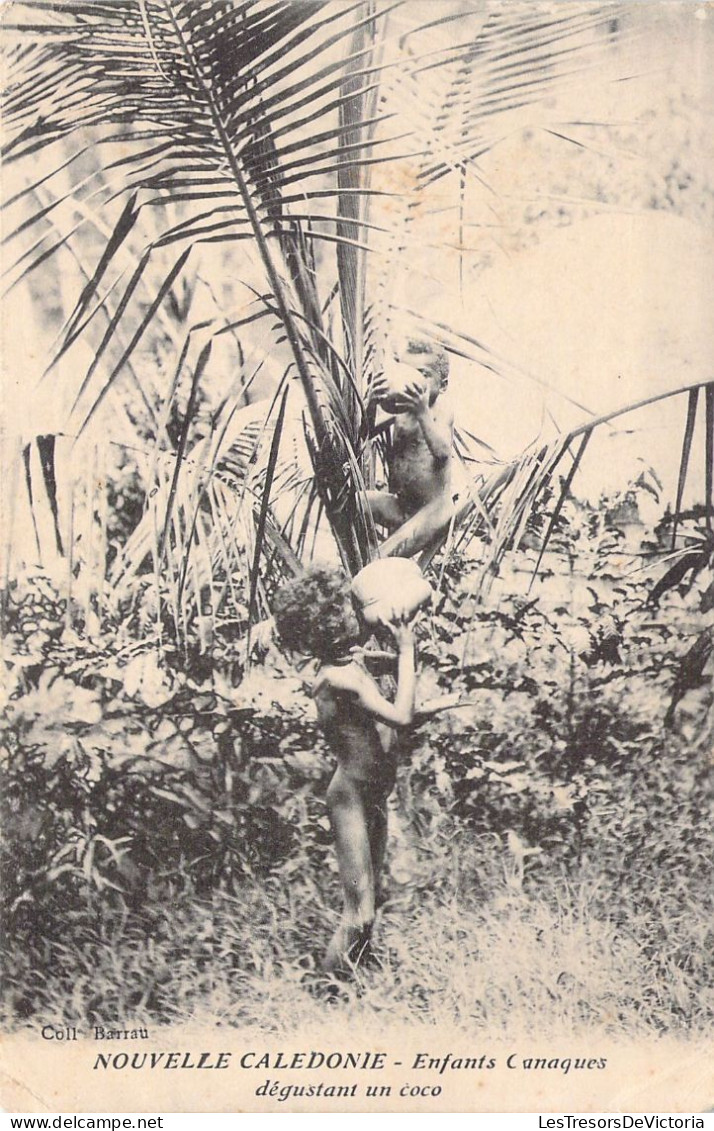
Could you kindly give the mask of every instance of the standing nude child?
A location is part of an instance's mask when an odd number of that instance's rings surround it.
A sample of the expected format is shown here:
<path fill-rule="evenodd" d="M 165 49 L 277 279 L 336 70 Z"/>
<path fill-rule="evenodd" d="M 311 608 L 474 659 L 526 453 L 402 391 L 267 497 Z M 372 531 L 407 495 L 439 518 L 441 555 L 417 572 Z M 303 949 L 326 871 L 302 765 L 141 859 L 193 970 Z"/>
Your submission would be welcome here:
<path fill-rule="evenodd" d="M 376 682 L 355 656 L 355 649 L 369 633 L 356 614 L 346 577 L 330 569 L 316 569 L 283 587 L 276 596 L 274 612 L 277 631 L 287 648 L 316 656 L 321 661 L 312 690 L 322 731 L 337 761 L 337 768 L 328 788 L 326 800 L 335 840 L 344 900 L 343 916 L 330 942 L 323 967 L 335 973 L 348 973 L 368 957 L 387 836 L 387 801 L 396 781 L 396 756 L 392 747 L 393 729 L 408 726 L 414 718 L 415 684 L 414 636 L 409 623 L 389 623 L 398 651 L 397 692 L 393 703 L 383 696 Z"/>

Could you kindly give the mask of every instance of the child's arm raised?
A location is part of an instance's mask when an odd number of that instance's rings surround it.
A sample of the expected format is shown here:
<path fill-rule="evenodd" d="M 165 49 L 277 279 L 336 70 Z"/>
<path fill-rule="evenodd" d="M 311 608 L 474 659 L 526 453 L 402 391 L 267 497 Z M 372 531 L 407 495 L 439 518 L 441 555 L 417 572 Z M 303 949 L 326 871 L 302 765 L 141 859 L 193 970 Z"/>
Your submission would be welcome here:
<path fill-rule="evenodd" d="M 394 624 L 387 625 L 394 634 L 398 649 L 397 693 L 393 704 L 385 698 L 374 681 L 368 674 L 353 666 L 347 669 L 330 669 L 329 683 L 336 689 L 353 693 L 363 710 L 379 721 L 394 727 L 410 726 L 414 717 L 416 680 L 413 630 L 411 624 L 400 623 Z"/>
<path fill-rule="evenodd" d="M 407 411 L 414 415 L 418 422 L 432 458 L 437 463 L 446 463 L 452 455 L 453 437 L 453 414 L 441 396 L 431 403 L 428 383 L 417 380 L 407 386 L 403 394 L 403 400 L 409 404 Z"/>

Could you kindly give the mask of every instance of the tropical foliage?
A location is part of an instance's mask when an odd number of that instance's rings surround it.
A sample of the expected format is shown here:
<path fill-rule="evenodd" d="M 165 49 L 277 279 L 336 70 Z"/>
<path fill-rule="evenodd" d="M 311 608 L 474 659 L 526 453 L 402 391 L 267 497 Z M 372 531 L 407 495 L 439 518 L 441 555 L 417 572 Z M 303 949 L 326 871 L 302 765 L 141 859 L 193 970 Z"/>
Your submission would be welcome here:
<path fill-rule="evenodd" d="M 271 579 L 296 571 L 327 523 L 346 568 L 353 573 L 375 553 L 375 532 L 362 490 L 379 476 L 385 447 L 367 398 L 391 336 L 409 326 L 442 336 L 449 348 L 488 370 L 508 368 L 480 342 L 429 322 L 430 312 L 399 300 L 443 209 L 456 209 L 460 234 L 446 239 L 463 248 L 468 194 L 484 194 L 483 159 L 527 124 L 553 135 L 548 98 L 575 81 L 617 79 L 617 41 L 628 34 L 627 20 L 610 6 L 571 5 L 547 19 L 530 7 L 492 8 L 452 2 L 433 12 L 417 3 L 178 3 L 173 0 L 46 4 L 13 4 L 3 27 L 9 44 L 5 106 L 5 168 L 19 180 L 8 200 L 9 286 L 36 295 L 58 271 L 77 286 L 59 285 L 56 346 L 47 359 L 43 386 L 72 407 L 30 446 L 25 427 L 23 471 L 35 511 L 46 495 L 51 546 L 41 546 L 45 563 L 59 552 L 76 577 L 66 583 L 91 623 L 119 602 L 143 603 L 160 643 L 166 630 L 183 644 L 216 630 L 218 621 L 246 622 L 266 614 Z M 573 445 L 569 486 L 597 419 L 566 435 L 555 433 L 516 460 L 508 490 L 474 437 L 460 434 L 463 455 L 479 459 L 477 506 L 468 531 L 488 523 L 492 563 L 521 535 L 531 506 Z M 111 531 L 104 482 L 119 479 L 136 507 L 120 531 Z M 681 477 L 683 487 L 696 415 L 697 387 L 691 389 Z M 74 436 L 72 453 L 61 454 L 60 431 Z M 706 420 L 711 432 L 712 389 L 706 388 Z M 563 147 L 580 145 L 576 136 L 561 136 Z"/>
<path fill-rule="evenodd" d="M 377 551 L 365 489 L 382 480 L 390 433 L 368 396 L 394 336 L 435 336 L 476 375 L 511 380 L 517 366 L 427 300 L 449 274 L 460 302 L 487 255 L 495 193 L 484 164 L 504 151 L 514 181 L 534 138 L 587 161 L 588 202 L 561 189 L 502 202 L 523 243 L 540 223 L 567 223 L 594 207 L 662 209 L 701 221 L 712 215 L 713 186 L 697 179 L 691 138 L 636 190 L 597 137 L 626 148 L 651 125 L 584 120 L 577 102 L 584 86 L 630 81 L 625 49 L 650 6 L 497 4 L 403 0 L 20 0 L 6 7 L 4 146 L 7 385 L 17 416 L 6 447 L 3 611 L 7 694 L 2 732 L 3 890 L 11 1016 L 188 1018 L 225 996 L 211 1015 L 275 1026 L 289 1014 L 314 1016 L 315 962 L 339 898 L 323 795 L 330 768 L 303 685 L 262 629 L 276 585 L 314 559 L 339 558 L 352 574 Z M 534 422 L 532 441 L 502 462 L 483 437 L 458 428 L 457 450 L 473 478 L 473 503 L 431 567 L 437 603 L 420 640 L 422 698 L 458 693 L 460 703 L 417 727 L 403 749 L 391 864 L 392 894 L 383 914 L 385 968 L 354 992 L 410 1021 L 474 1020 L 496 1027 L 525 1009 L 533 1026 L 552 1008 L 560 1024 L 668 1028 L 697 1026 L 707 1017 L 705 800 L 711 747 L 713 382 L 688 378 L 683 367 L 661 398 L 686 401 L 678 480 L 669 509 L 650 469 L 594 509 L 576 501 L 578 477 L 600 431 L 637 406 L 625 392 L 619 406 L 567 428 Z M 647 498 L 660 513 L 635 550 L 625 548 L 623 530 Z M 531 967 L 504 962 L 514 932 Z"/>
<path fill-rule="evenodd" d="M 475 1019 L 497 1033 L 512 1020 L 531 1028 L 601 1025 L 614 1031 L 699 1029 L 712 1014 L 705 937 L 709 922 L 709 831 L 701 816 L 711 784 L 712 683 L 691 663 L 712 571 L 648 600 L 652 584 L 641 574 L 622 579 L 622 532 L 597 514 L 582 520 L 570 505 L 548 567 L 558 575 L 554 594 L 477 603 L 478 567 L 473 561 L 452 559 L 440 605 L 422 631 L 420 699 L 457 689 L 460 703 L 421 722 L 403 742 L 389 856 L 388 898 L 380 931 L 384 970 L 358 988 L 379 1009 L 388 1006 L 408 1021 Z M 304 685 L 276 651 L 235 688 L 217 676 L 165 675 L 150 648 L 129 647 L 108 635 L 101 650 L 61 629 L 65 611 L 48 582 L 35 575 L 13 589 L 8 643 L 15 679 L 3 729 L 3 887 L 9 1020 L 51 1011 L 80 1023 L 119 1007 L 147 1024 L 223 1008 L 231 1019 L 283 1027 L 322 985 L 316 963 L 339 905 L 339 886 L 323 796 L 332 770 Z M 422 915 L 429 908 L 432 938 L 446 955 L 469 939 L 466 953 L 448 969 L 423 943 Z M 589 540 L 587 577 L 570 573 L 569 563 L 583 538 Z M 568 612 L 562 603 L 566 578 L 583 592 Z M 523 948 L 511 969 L 505 958 L 514 936 Z M 283 1019 L 266 1007 L 277 993 L 285 996 Z M 551 940 L 529 956 L 533 932 Z M 490 946 L 500 946 L 499 969 L 488 964 Z M 471 974 L 462 985 L 454 977 L 465 961 Z"/>

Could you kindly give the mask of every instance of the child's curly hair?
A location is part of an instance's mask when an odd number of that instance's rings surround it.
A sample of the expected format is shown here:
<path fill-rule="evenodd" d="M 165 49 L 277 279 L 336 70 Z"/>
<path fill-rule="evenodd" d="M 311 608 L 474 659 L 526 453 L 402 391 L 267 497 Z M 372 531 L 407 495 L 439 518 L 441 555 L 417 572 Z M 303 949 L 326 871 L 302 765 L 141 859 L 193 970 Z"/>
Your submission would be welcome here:
<path fill-rule="evenodd" d="M 346 603 L 349 598 L 349 581 L 340 570 L 322 567 L 316 567 L 281 587 L 275 595 L 273 611 L 277 633 L 284 645 L 292 651 L 312 654 L 322 660 L 333 658 L 354 640 L 345 616 Z"/>
<path fill-rule="evenodd" d="M 426 375 L 436 375 L 441 381 L 444 388 L 448 381 L 450 366 L 448 355 L 440 343 L 418 338 L 410 338 L 407 343 L 407 353 L 412 357 L 416 357 L 420 354 L 426 354 L 433 355 L 433 360 L 418 369 Z"/>

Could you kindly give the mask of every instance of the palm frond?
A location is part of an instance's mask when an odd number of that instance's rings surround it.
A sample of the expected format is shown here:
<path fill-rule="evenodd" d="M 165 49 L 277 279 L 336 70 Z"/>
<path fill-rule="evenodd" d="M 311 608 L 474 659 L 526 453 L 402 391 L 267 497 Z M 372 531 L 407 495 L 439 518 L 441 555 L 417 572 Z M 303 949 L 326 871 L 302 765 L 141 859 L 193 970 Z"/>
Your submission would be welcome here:
<path fill-rule="evenodd" d="M 250 589 L 248 607 L 250 624 L 254 614 L 256 596 L 259 578 L 259 565 L 264 546 L 264 542 L 270 502 L 270 496 L 279 453 L 289 388 L 287 385 L 283 391 L 271 444 L 256 531 L 255 547 L 250 575 Z"/>
<path fill-rule="evenodd" d="M 187 262 L 191 247 L 201 242 L 250 239 L 256 247 L 297 368 L 319 446 L 351 441 L 343 419 L 340 433 L 325 426 L 316 388 L 315 366 L 292 314 L 295 309 L 316 324 L 321 306 L 309 274 L 309 242 L 320 238 L 342 239 L 340 216 L 363 199 L 359 168 L 372 161 L 369 126 L 347 129 L 352 102 L 362 114 L 367 73 L 377 69 L 364 65 L 370 51 L 359 39 L 378 17 L 372 10 L 363 17 L 361 4 L 331 5 L 320 2 L 260 4 L 212 0 L 198 7 L 173 0 L 121 0 L 113 5 L 68 2 L 56 10 L 31 1 L 19 6 L 6 31 L 29 41 L 26 49 L 12 51 L 11 90 L 22 94 L 8 99 L 6 161 L 15 162 L 82 130 L 98 130 L 101 150 L 122 143 L 122 157 L 105 162 L 103 192 L 131 194 L 70 321 L 58 358 L 72 346 L 99 285 L 142 208 L 185 206 L 192 216 L 167 224 L 145 250 L 132 277 L 116 292 L 116 307 L 78 394 L 84 396 L 121 321 L 135 311 L 138 289 L 153 253 L 177 240 L 187 245 L 170 268 L 84 418 L 89 421 L 127 362 Z M 320 181 L 337 177 L 340 204 L 335 217 L 289 214 L 282 197 L 299 183 L 302 202 L 311 200 L 304 181 L 308 174 Z M 334 520 L 349 542 L 360 525 L 359 513 L 347 505 Z M 317 131 L 306 131 L 299 110 L 309 103 L 313 122 L 319 109 L 326 124 Z M 345 90 L 344 65 L 356 76 L 357 90 Z M 45 220 L 44 209 L 23 221 L 29 228 Z M 334 458 L 340 466 L 352 465 L 344 450 Z M 363 551 L 349 561 L 354 570 L 365 560 Z M 226 200 L 220 213 L 215 212 L 216 193 Z M 334 238 L 321 227 L 325 221 L 337 230 Z M 43 77 L 33 88 L 27 76 Z M 342 47 L 350 43 L 346 65 Z M 348 254 L 360 254 L 355 244 Z"/>
<path fill-rule="evenodd" d="M 487 156 L 529 124 L 566 146 L 581 146 L 577 114 L 554 113 L 548 103 L 609 54 L 608 28 L 621 6 L 575 3 L 546 12 L 532 5 L 436 5 L 425 17 L 422 5 L 376 0 L 17 0 L 2 25 L 8 45 L 4 124 L 6 171 L 24 176 L 6 201 L 8 243 L 16 257 L 9 271 L 10 287 L 25 283 L 40 268 L 74 255 L 80 280 L 49 367 L 54 375 L 71 363 L 82 340 L 89 342 L 94 358 L 82 367 L 75 405 L 86 426 L 97 422 L 127 373 L 143 397 L 155 442 L 145 477 L 149 499 L 116 573 L 137 575 L 151 556 L 158 584 L 162 564 L 173 579 L 172 616 L 181 636 L 190 618 L 183 598 L 214 568 L 224 593 L 250 575 L 249 613 L 264 607 L 266 562 L 287 562 L 292 539 L 305 554 L 324 509 L 346 568 L 353 573 L 376 551 L 376 536 L 363 489 L 389 455 L 387 435 L 374 435 L 374 412 L 366 395 L 392 333 L 406 319 L 500 379 L 528 378 L 476 336 L 459 333 L 401 300 L 398 285 L 425 249 L 445 201 L 458 219 L 454 248 L 462 256 L 471 192 L 495 196 L 484 168 Z M 579 445 L 550 522 L 546 544 L 593 429 L 614 416 L 595 418 L 582 404 L 584 427 L 533 446 L 479 488 L 461 536 L 487 528 L 492 567 L 521 535 L 535 499 L 579 438 Z M 252 334 L 258 344 L 235 384 L 226 378 L 211 440 L 193 443 L 192 418 L 211 355 L 232 339 L 238 348 Z M 204 247 L 226 254 L 232 297 L 173 317 L 179 286 L 193 284 Z M 258 424 L 237 419 L 251 386 L 271 366 L 277 398 Z M 137 373 L 138 359 L 153 331 L 161 331 L 167 386 Z M 711 524 L 714 393 L 706 387 L 706 501 Z M 696 417 L 696 394 L 692 389 L 682 451 L 677 511 L 682 500 Z M 285 405 L 297 382 L 306 408 L 299 452 Z M 191 385 L 179 438 L 168 451 L 168 422 L 185 379 Z M 463 452 L 478 442 L 464 430 L 459 437 Z"/>
<path fill-rule="evenodd" d="M 699 387 L 696 386 L 688 391 L 687 412 L 682 447 L 675 508 L 675 517 L 672 533 L 672 549 L 676 544 L 676 537 L 687 475 L 696 419 L 699 391 Z"/>

